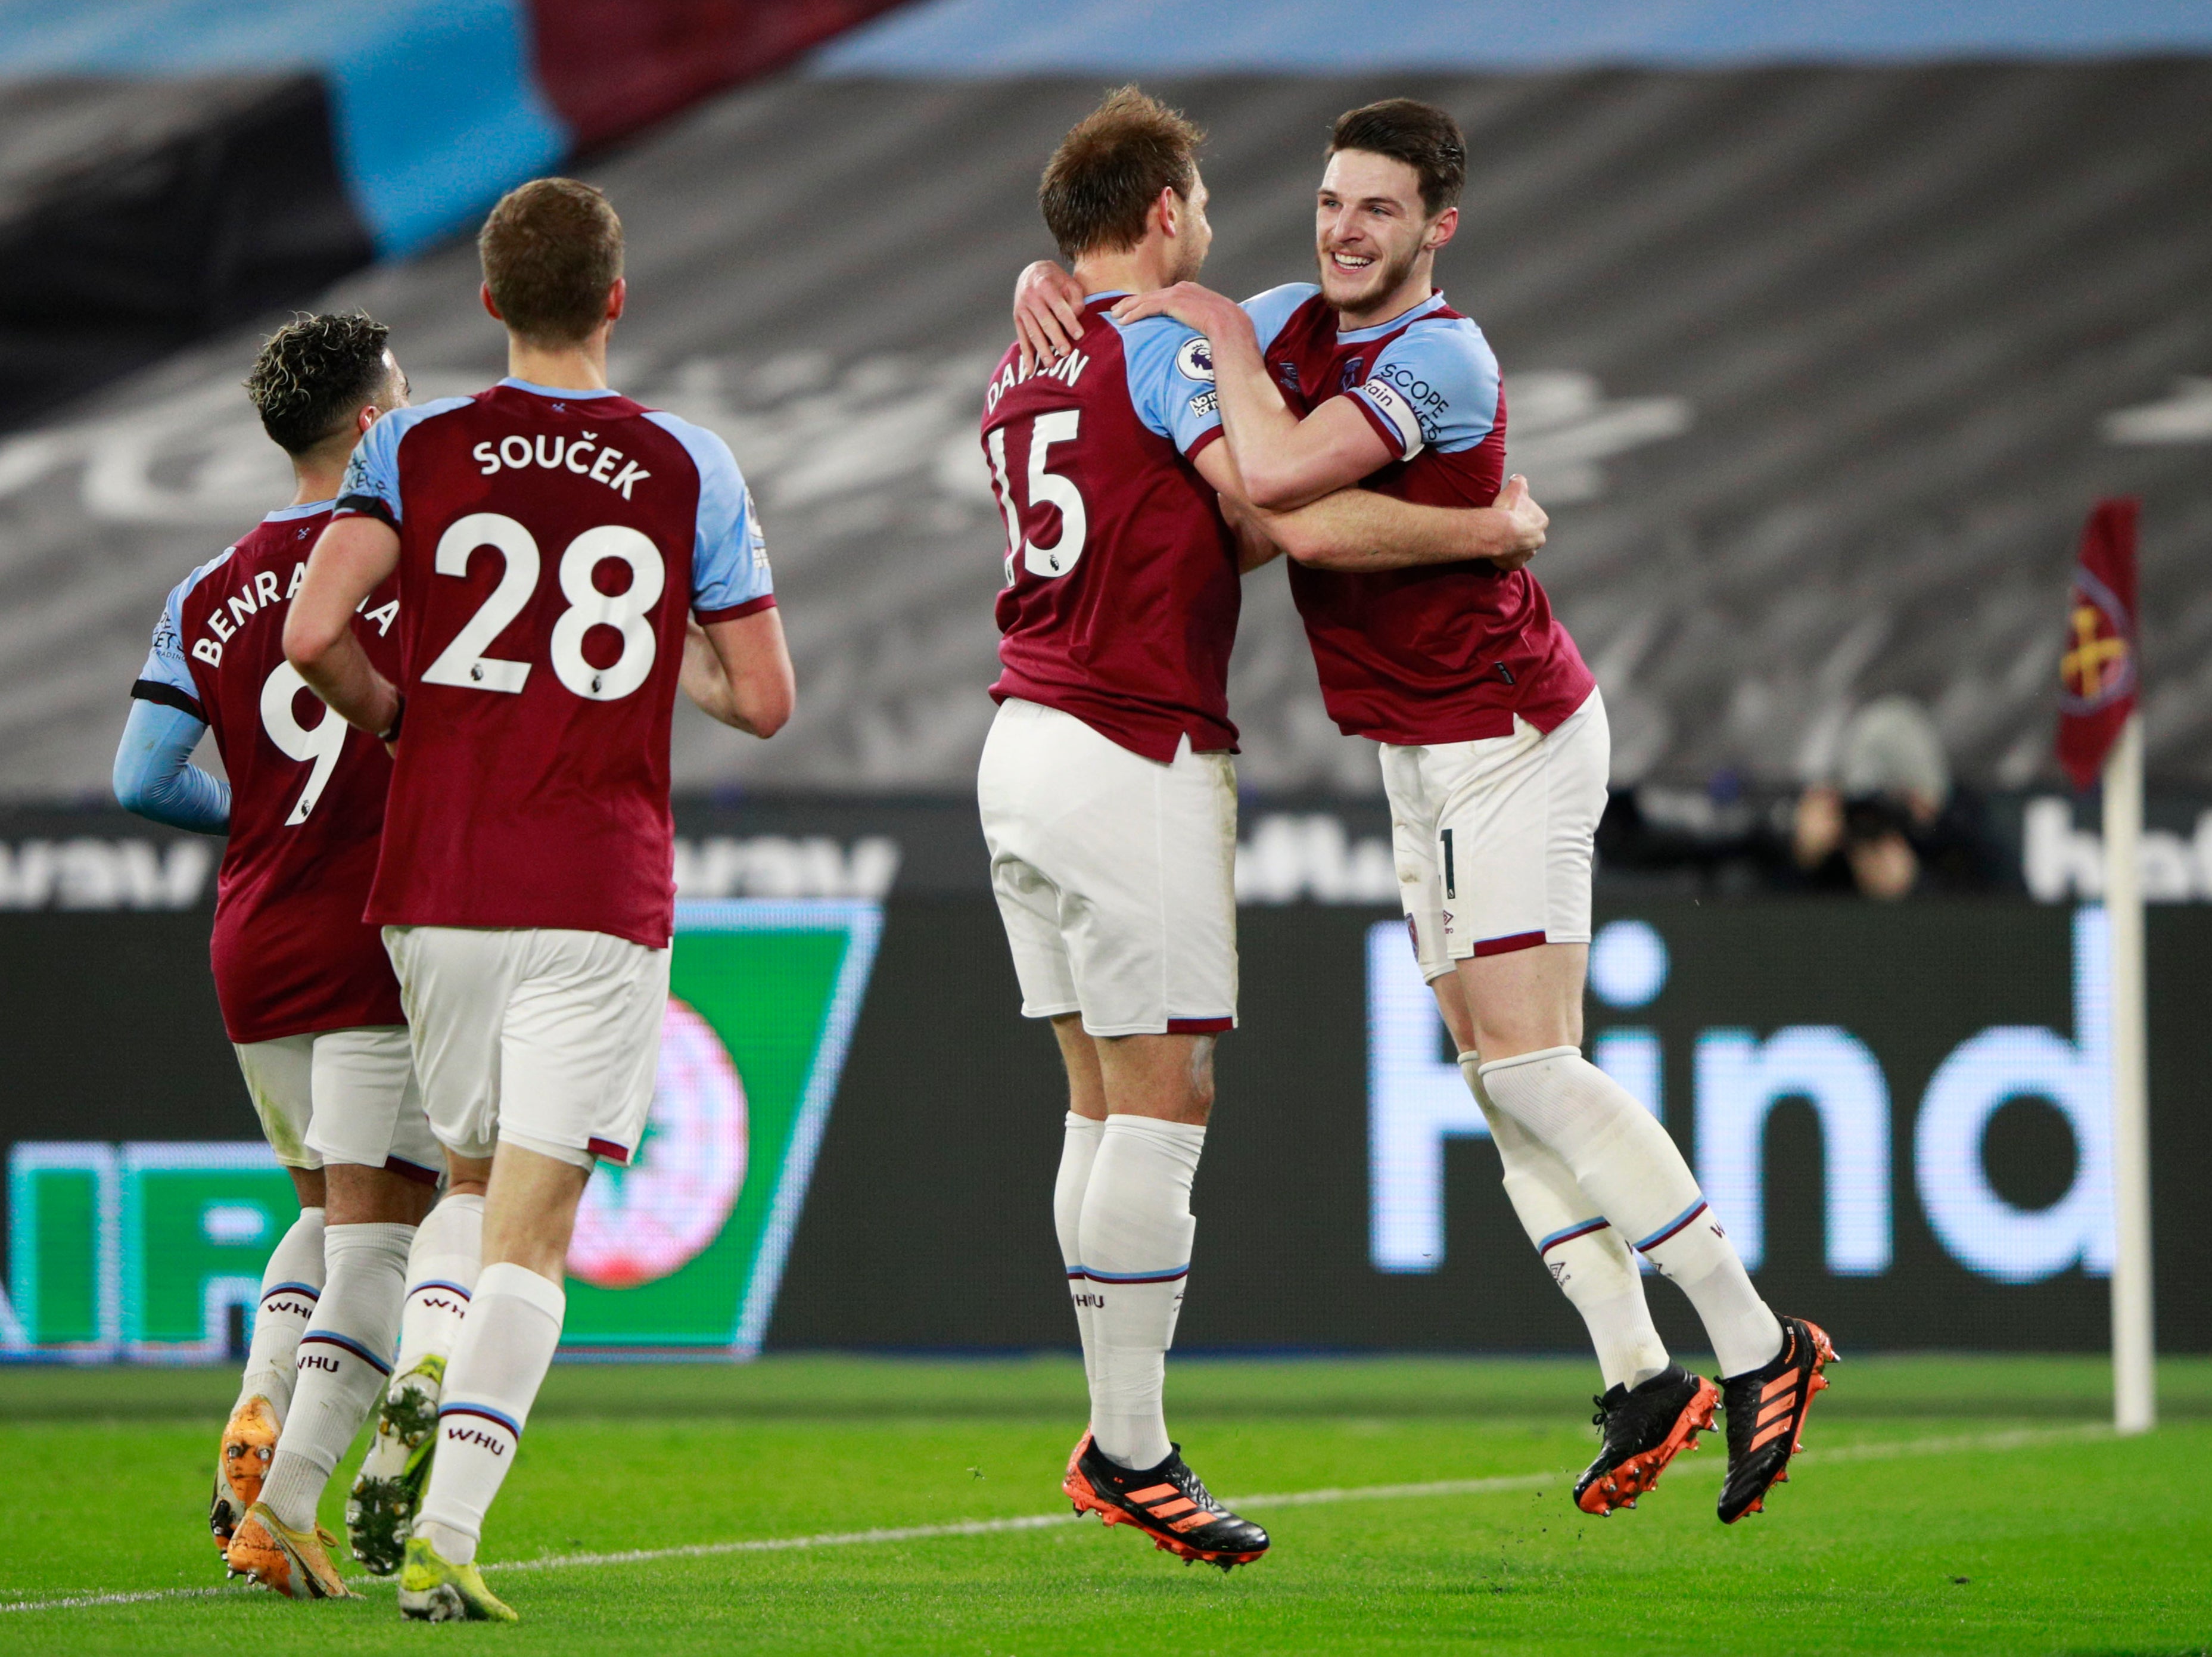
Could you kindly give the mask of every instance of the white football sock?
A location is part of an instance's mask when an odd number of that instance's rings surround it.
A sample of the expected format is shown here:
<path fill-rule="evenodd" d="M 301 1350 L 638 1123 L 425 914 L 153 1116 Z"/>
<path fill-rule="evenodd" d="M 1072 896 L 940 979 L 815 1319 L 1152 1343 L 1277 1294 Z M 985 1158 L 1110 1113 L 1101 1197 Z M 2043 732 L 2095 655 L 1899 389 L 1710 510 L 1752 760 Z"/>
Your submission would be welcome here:
<path fill-rule="evenodd" d="M 1054 1224 L 1079 1331 L 1087 1380 L 1095 1381 L 1095 1297 L 1082 1269 L 1079 1225 L 1085 1194 L 1104 1130 L 1104 1124 L 1069 1112 L 1066 1118 L 1063 1150 L 1057 1173 L 1054 1201 Z"/>
<path fill-rule="evenodd" d="M 1085 1193 L 1079 1227 L 1080 1258 L 1096 1298 L 1091 1429 L 1100 1452 L 1124 1466 L 1145 1470 L 1163 1462 L 1171 1452 L 1164 1422 L 1164 1354 L 1170 1345 L 1183 1294 L 1194 1232 L 1188 1197 L 1206 1131 L 1202 1128 L 1117 1112 L 1108 1117 Z"/>
<path fill-rule="evenodd" d="M 325 1282 L 325 1209 L 304 1207 L 270 1256 L 263 1275 L 238 1405 L 258 1395 L 268 1398 L 280 1425 L 286 1418 L 294 1389 L 296 1348 L 313 1316 Z"/>
<path fill-rule="evenodd" d="M 478 1194 L 446 1196 L 433 1209 L 417 1230 L 407 1264 L 405 1295 L 394 1368 L 394 1380 L 405 1377 L 425 1355 L 450 1359 L 481 1270 L 483 1197 Z"/>
<path fill-rule="evenodd" d="M 1669 1356 L 1651 1321 L 1639 1270 L 1624 1243 L 1561 1160 L 1487 1096 L 1478 1072 L 1479 1055 L 1471 1051 L 1458 1055 L 1461 1072 L 1483 1112 L 1503 1166 L 1504 1189 L 1525 1231 L 1558 1285 L 1586 1322 L 1606 1386 L 1633 1386 L 1667 1368 Z"/>
<path fill-rule="evenodd" d="M 1554 1151 L 1622 1236 L 1682 1288 L 1700 1316 L 1724 1376 L 1733 1376 L 1765 1363 L 1781 1349 L 1781 1331 L 1710 1211 L 1686 1164 L 1664 1128 L 1621 1087 L 1572 1048 L 1563 1045 L 1482 1064 L 1479 1075 L 1493 1103 Z"/>
<path fill-rule="evenodd" d="M 325 1234 L 326 1285 L 313 1319 L 300 1341 L 297 1388 L 262 1496 L 281 1522 L 300 1530 L 312 1527 L 321 1492 L 383 1388 L 397 1332 L 407 1257 L 416 1228 L 392 1221 L 330 1226 Z"/>
<path fill-rule="evenodd" d="M 566 1312 L 563 1287 L 518 1264 L 501 1263 L 483 1267 L 449 1362 L 440 1412 L 438 1443 L 416 1528 L 442 1557 L 453 1563 L 472 1563 L 486 1513 L 512 1465 L 532 1403 L 553 1359 Z"/>

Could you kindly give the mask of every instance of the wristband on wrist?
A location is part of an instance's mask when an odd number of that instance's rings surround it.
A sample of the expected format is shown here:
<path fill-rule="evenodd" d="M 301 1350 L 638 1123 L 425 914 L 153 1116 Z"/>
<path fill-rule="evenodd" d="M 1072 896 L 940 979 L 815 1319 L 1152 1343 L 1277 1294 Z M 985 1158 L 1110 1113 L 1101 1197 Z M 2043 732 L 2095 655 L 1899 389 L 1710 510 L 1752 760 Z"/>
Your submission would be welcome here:
<path fill-rule="evenodd" d="M 399 735 L 404 716 L 406 704 L 404 695 L 397 696 L 394 713 L 387 728 L 375 735 L 379 742 L 389 743 L 395 741 Z"/>

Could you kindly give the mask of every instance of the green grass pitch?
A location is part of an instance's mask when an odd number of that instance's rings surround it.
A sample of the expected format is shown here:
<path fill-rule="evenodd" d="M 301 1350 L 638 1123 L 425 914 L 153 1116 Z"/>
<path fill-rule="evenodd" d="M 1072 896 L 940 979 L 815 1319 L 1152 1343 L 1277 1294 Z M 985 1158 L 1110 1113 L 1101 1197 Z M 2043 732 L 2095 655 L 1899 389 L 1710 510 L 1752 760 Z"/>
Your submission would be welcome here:
<path fill-rule="evenodd" d="M 2096 1360 L 1864 1359 L 1842 1365 L 1812 1415 L 1806 1458 L 1764 1514 L 1724 1529 L 1711 1514 L 1724 1452 L 1716 1436 L 1633 1512 L 1596 1521 L 1572 1509 L 1569 1475 L 1589 1454 L 1589 1366 L 1559 1361 L 1177 1361 L 1170 1369 L 1170 1423 L 1218 1493 L 1285 1498 L 1249 1507 L 1275 1536 L 1270 1556 L 1232 1575 L 1179 1565 L 1128 1532 L 1057 1520 L 974 1533 L 731 1549 L 606 1564 L 564 1558 L 1065 1514 L 1055 1482 L 1083 1413 L 1079 1368 L 1066 1358 L 979 1363 L 783 1356 L 744 1368 L 562 1368 L 554 1373 L 486 1539 L 487 1560 L 544 1563 L 489 1575 L 526 1619 L 519 1627 L 402 1625 L 388 1585 L 366 1583 L 361 1601 L 298 1605 L 222 1581 L 203 1519 L 215 1435 L 233 1384 L 224 1373 L 0 1371 L 0 1651 L 359 1654 L 457 1648 L 536 1654 L 1243 1652 L 1828 1652 L 2173 1654 L 2206 1651 L 2212 1620 L 2212 1362 L 2169 1362 L 2159 1433 L 2124 1441 L 2102 1432 L 2106 1372 Z M 339 1526 L 342 1482 L 325 1510 Z M 83 1604 L 84 1595 L 162 1596 Z"/>

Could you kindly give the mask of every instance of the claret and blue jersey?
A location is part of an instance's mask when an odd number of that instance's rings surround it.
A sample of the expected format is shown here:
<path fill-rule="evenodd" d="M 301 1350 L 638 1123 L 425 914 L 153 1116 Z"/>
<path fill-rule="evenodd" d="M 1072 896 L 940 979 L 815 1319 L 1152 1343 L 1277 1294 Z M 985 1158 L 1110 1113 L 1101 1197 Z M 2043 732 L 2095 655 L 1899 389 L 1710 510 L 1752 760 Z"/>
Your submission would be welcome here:
<path fill-rule="evenodd" d="M 375 865 L 392 765 L 381 746 L 322 704 L 283 655 L 283 621 L 332 503 L 322 501 L 276 510 L 220 555 L 197 568 L 169 594 L 132 695 L 168 722 L 167 758 L 179 770 L 204 728 L 212 733 L 231 784 L 227 824 L 228 838 L 220 871 L 210 953 L 226 1029 L 235 1042 L 258 1042 L 319 1031 L 402 1022 L 398 989 L 377 933 L 362 920 Z M 371 594 L 355 620 L 355 632 L 374 665 L 398 671 L 398 588 L 389 582 Z"/>
<path fill-rule="evenodd" d="M 1334 395 L 1349 394 L 1398 460 L 1409 460 L 1425 448 L 1454 456 L 1486 449 L 1465 468 L 1470 478 L 1502 467 L 1504 432 L 1500 373 L 1495 356 L 1477 323 L 1449 309 L 1441 291 L 1397 318 L 1362 329 L 1340 331 L 1315 283 L 1291 283 L 1270 289 L 1244 302 L 1264 354 L 1294 404 L 1310 409 Z M 1319 385 L 1305 380 L 1300 365 L 1308 329 L 1325 324 L 1338 356 Z"/>
<path fill-rule="evenodd" d="M 1398 745 L 1419 746 L 1510 735 L 1516 715 L 1545 731 L 1557 728 L 1587 698 L 1595 683 L 1534 575 L 1477 561 L 1378 572 L 1343 572 L 1292 564 L 1289 577 L 1311 645 L 1326 708 L 1344 732 Z M 1310 283 L 1273 288 L 1246 302 L 1266 363 L 1292 410 L 1302 417 L 1334 397 L 1347 397 L 1378 435 L 1389 456 L 1360 486 L 1425 505 L 1467 509 L 1492 505 L 1503 484 L 1506 416 L 1498 361 L 1477 324 L 1449 308 L 1441 292 L 1383 323 L 1340 332 L 1338 315 Z"/>
<path fill-rule="evenodd" d="M 1222 434 L 1211 356 L 1204 337 L 1164 316 L 1123 325 L 1107 314 L 1118 293 L 1089 295 L 1085 330 L 1066 357 L 1021 374 L 1017 350 L 1003 357 L 986 391 L 981 438 L 1006 531 L 1006 586 L 997 602 L 1002 671 L 991 692 L 1065 710 L 1130 751 L 1165 763 L 1186 739 L 1194 752 L 1234 749 L 1237 734 L 1227 714 L 1226 677 L 1241 600 L 1236 548 L 1213 491 L 1190 462 Z"/>
<path fill-rule="evenodd" d="M 607 391 L 566 390 L 508 380 L 474 397 L 447 399 L 385 415 L 356 448 L 334 515 L 375 517 L 398 533 L 404 720 L 370 917 L 384 923 L 589 929 L 663 947 L 674 919 L 668 740 L 688 612 L 709 624 L 741 618 L 774 605 L 771 573 L 752 501 L 726 444 L 713 432 Z"/>

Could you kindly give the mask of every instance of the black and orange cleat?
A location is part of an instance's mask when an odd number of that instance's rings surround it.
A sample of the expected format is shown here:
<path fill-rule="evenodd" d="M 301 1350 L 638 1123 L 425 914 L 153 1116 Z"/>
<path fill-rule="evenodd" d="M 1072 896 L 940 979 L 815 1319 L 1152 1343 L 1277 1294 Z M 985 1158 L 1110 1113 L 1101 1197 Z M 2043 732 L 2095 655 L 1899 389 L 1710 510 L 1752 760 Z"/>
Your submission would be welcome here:
<path fill-rule="evenodd" d="M 1574 1486 L 1576 1503 L 1584 1512 L 1602 1517 L 1618 1508 L 1634 1508 L 1637 1498 L 1651 1490 L 1676 1454 L 1698 1447 L 1698 1432 L 1711 1429 L 1720 1392 L 1712 1381 L 1674 1365 L 1632 1389 L 1618 1384 L 1593 1400 L 1599 1407 L 1593 1422 L 1603 1430 L 1601 1452 Z"/>
<path fill-rule="evenodd" d="M 1802 1447 L 1801 1433 L 1813 1396 L 1830 1385 L 1822 1369 L 1838 1359 L 1829 1337 L 1819 1326 L 1796 1318 L 1782 1317 L 1783 1345 L 1774 1359 L 1759 1368 L 1722 1381 L 1730 1464 L 1717 1510 L 1723 1523 L 1733 1524 L 1746 1514 L 1762 1511 L 1765 1495 L 1774 1483 L 1786 1481 L 1789 1459 Z"/>
<path fill-rule="evenodd" d="M 1182 1460 L 1176 1445 L 1165 1460 L 1150 1470 L 1124 1469 L 1098 1451 L 1087 1431 L 1071 1455 L 1062 1488 L 1079 1514 L 1097 1511 L 1105 1525 L 1130 1524 L 1154 1539 L 1157 1549 L 1171 1552 L 1188 1563 L 1211 1563 L 1225 1570 L 1256 1561 L 1270 1546 L 1266 1531 L 1224 1508 Z"/>

